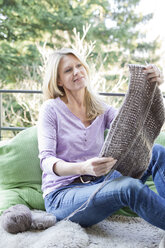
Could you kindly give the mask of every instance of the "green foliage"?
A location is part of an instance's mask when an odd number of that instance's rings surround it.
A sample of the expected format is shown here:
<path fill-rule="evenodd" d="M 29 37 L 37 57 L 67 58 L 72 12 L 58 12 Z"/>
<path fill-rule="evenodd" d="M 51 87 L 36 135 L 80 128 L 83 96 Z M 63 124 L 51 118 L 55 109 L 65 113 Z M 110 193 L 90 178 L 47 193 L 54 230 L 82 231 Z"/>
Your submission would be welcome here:
<path fill-rule="evenodd" d="M 96 40 L 95 48 L 92 55 L 94 59 L 101 54 L 106 69 L 110 65 L 118 64 L 118 66 L 123 66 L 130 61 L 138 61 L 142 62 L 145 60 L 152 61 L 156 61 L 154 53 L 148 53 L 157 47 L 156 43 L 149 44 L 144 42 L 141 38 L 146 36 L 136 28 L 141 23 L 145 23 L 151 19 L 152 15 L 143 16 L 135 12 L 135 8 L 141 0 L 114 0 L 110 1 L 106 0 L 46 0 L 1 0 L 0 5 L 0 60 L 1 64 L 0 75 L 0 81 L 5 83 L 14 82 L 28 78 L 24 68 L 28 67 L 31 74 L 33 65 L 40 67 L 42 64 L 40 55 L 36 43 L 41 45 L 46 41 L 48 46 L 52 48 L 58 48 L 64 46 L 68 46 L 68 37 L 74 44 L 74 35 L 73 31 L 74 27 L 83 36 L 83 28 L 87 23 L 92 25 L 86 37 L 87 42 Z M 35 78 L 39 83 L 42 79 L 40 74 Z M 145 58 L 139 55 L 145 53 Z M 138 42 L 140 37 L 143 42 Z"/>

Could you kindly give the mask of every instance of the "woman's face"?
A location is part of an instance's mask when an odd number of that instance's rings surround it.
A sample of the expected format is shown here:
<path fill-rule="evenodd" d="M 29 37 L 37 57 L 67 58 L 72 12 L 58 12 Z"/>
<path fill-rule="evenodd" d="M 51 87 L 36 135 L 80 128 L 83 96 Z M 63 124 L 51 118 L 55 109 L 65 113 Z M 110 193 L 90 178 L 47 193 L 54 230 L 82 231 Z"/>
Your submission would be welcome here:
<path fill-rule="evenodd" d="M 59 64 L 58 71 L 58 85 L 63 87 L 63 88 L 65 92 L 70 91 L 77 91 L 83 89 L 87 85 L 88 77 L 87 73 L 85 68 L 81 63 L 74 55 L 70 54 L 63 56 Z"/>

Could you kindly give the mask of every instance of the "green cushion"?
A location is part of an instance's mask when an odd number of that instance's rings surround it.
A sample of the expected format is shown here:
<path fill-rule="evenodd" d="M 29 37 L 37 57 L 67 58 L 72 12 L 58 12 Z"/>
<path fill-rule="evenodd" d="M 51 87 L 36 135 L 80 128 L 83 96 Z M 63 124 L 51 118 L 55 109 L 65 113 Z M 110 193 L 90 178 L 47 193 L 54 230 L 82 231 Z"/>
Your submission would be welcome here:
<path fill-rule="evenodd" d="M 165 146 L 165 132 L 162 131 L 159 135 L 155 141 L 155 143 L 159 144 L 163 146 Z"/>
<path fill-rule="evenodd" d="M 40 164 L 38 156 L 37 133 L 37 127 L 31 127 L 21 132 L 8 142 L 4 145 L 0 147 L 0 209 L 0 214 L 6 209 L 11 206 L 17 204 L 24 204 L 31 208 L 34 208 L 44 210 L 44 203 L 42 195 L 41 186 L 41 177 L 42 173 L 40 168 Z"/>

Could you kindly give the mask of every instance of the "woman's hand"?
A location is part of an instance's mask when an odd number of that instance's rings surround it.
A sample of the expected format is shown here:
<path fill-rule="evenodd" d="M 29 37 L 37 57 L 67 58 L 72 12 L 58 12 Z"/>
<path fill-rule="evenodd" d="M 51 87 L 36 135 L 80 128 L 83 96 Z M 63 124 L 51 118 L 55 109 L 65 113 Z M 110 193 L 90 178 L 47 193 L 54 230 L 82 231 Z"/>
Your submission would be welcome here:
<path fill-rule="evenodd" d="M 164 80 L 162 72 L 154 65 L 148 65 L 144 70 L 144 71 L 147 75 L 147 80 L 152 83 L 153 82 L 157 82 L 158 85 L 161 85 L 162 84 Z"/>
<path fill-rule="evenodd" d="M 100 158 L 96 157 L 91 159 L 90 159 L 84 162 L 82 162 L 82 175 L 86 175 L 99 176 L 106 175 L 104 174 L 108 173 L 115 164 L 117 160 L 111 157 L 104 157 Z"/>

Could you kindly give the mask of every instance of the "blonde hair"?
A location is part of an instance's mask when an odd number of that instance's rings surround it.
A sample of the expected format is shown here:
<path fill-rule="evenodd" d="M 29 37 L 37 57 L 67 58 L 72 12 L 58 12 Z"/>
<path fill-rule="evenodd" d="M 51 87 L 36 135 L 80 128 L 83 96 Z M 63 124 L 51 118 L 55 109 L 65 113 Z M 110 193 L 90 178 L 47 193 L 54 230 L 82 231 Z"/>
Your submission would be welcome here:
<path fill-rule="evenodd" d="M 90 82 L 90 74 L 88 65 L 86 62 L 74 49 L 70 48 L 63 48 L 59 50 L 57 50 L 51 54 L 48 60 L 47 66 L 43 83 L 43 92 L 44 100 L 51 99 L 55 99 L 55 98 L 64 96 L 65 94 L 63 87 L 59 86 L 57 82 L 58 78 L 58 69 L 61 58 L 66 55 L 71 54 L 73 55 L 79 60 L 86 70 L 89 80 Z M 96 118 L 99 115 L 103 114 L 105 110 L 104 111 L 103 105 L 100 100 L 99 97 L 93 94 L 90 88 L 89 82 L 85 89 L 85 94 L 84 103 L 86 107 L 86 116 L 88 120 L 92 120 Z"/>

